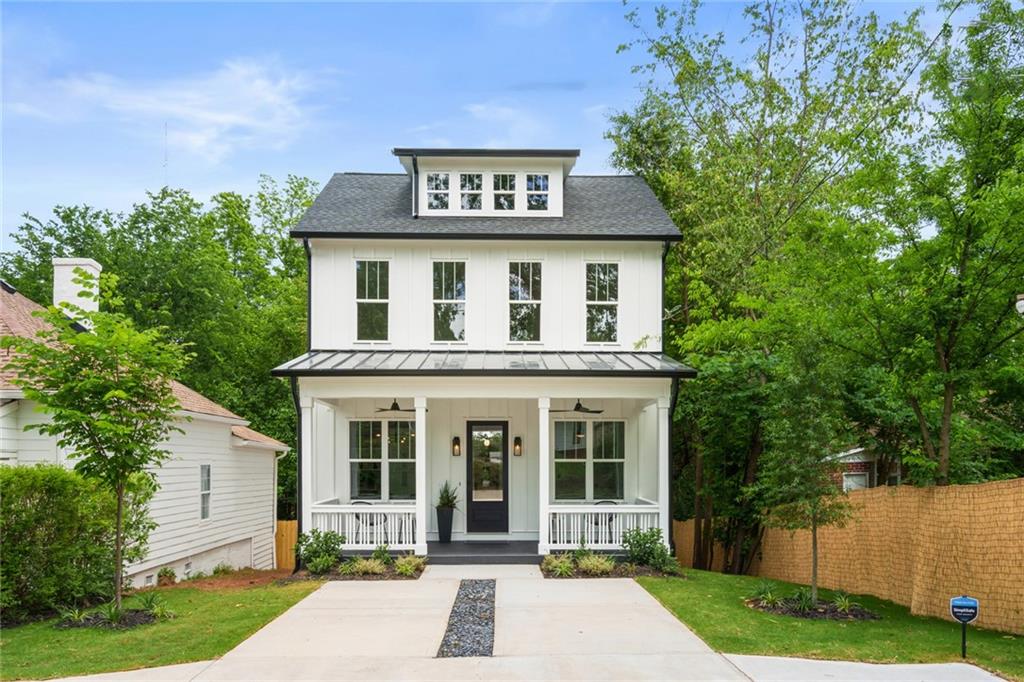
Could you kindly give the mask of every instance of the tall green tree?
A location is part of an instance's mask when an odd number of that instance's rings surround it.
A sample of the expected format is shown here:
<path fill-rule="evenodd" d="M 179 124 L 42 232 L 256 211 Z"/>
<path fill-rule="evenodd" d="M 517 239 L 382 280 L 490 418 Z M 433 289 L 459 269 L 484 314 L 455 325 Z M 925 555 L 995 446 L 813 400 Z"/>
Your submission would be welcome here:
<path fill-rule="evenodd" d="M 35 338 L 3 337 L 0 344 L 16 351 L 6 368 L 14 371 L 13 382 L 50 418 L 27 427 L 57 438 L 58 446 L 69 449 L 77 471 L 89 478 L 96 479 L 113 492 L 116 499 L 114 549 L 114 600 L 120 609 L 123 586 L 125 503 L 134 479 L 145 476 L 155 485 L 152 469 L 169 456 L 164 446 L 169 435 L 178 429 L 174 424 L 174 416 L 179 407 L 169 380 L 183 369 L 189 357 L 180 345 L 164 338 L 161 328 L 139 330 L 128 316 L 119 310 L 121 303 L 115 292 L 116 278 L 106 274 L 98 281 L 79 268 L 75 281 L 85 289 L 81 295 L 101 304 L 101 311 L 89 311 L 68 302 L 40 313 L 49 326 Z"/>

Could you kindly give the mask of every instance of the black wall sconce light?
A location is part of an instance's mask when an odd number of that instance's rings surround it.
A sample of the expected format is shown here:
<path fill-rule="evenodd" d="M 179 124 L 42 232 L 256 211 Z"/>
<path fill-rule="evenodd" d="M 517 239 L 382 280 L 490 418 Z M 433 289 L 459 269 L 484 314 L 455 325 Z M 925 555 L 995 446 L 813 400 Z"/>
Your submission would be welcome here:
<path fill-rule="evenodd" d="M 514 456 L 522 456 L 522 438 L 519 436 L 515 436 L 513 443 L 513 452 Z"/>
<path fill-rule="evenodd" d="M 457 457 L 461 455 L 461 444 L 459 436 L 454 436 L 452 440 L 452 455 Z"/>

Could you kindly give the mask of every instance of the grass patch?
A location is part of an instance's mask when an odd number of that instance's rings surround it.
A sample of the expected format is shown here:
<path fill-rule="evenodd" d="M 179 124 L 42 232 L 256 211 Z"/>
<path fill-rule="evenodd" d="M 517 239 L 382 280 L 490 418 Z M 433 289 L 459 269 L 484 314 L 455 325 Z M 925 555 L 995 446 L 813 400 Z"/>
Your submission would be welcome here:
<path fill-rule="evenodd" d="M 691 570 L 685 570 L 686 579 L 645 577 L 637 578 L 638 582 L 713 648 L 725 653 L 784 656 L 885 663 L 927 663 L 960 661 L 960 625 L 935 618 L 912 616 L 906 607 L 869 596 L 855 596 L 856 601 L 882 618 L 874 621 L 844 621 L 810 620 L 762 612 L 750 608 L 743 602 L 761 582 L 760 578 Z M 1018 680 L 1024 680 L 1024 637 L 970 627 L 968 635 L 968 661 Z M 790 595 L 799 586 L 774 580 L 783 595 Z M 830 600 L 834 592 L 822 589 L 820 598 Z"/>
<path fill-rule="evenodd" d="M 309 581 L 279 586 L 229 587 L 217 590 L 183 586 L 157 590 L 166 606 L 176 614 L 174 618 L 126 630 L 95 628 L 60 629 L 54 627 L 55 619 L 0 630 L 0 678 L 5 680 L 22 679 L 41 679 L 135 669 L 213 659 L 224 654 L 318 587 L 320 583 Z M 140 597 L 135 595 L 125 601 L 126 608 L 138 608 Z"/>

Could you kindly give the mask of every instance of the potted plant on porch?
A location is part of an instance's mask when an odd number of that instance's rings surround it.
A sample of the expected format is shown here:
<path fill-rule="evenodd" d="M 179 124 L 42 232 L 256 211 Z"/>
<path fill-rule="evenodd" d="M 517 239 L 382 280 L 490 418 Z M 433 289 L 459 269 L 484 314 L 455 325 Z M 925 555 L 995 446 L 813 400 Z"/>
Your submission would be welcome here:
<path fill-rule="evenodd" d="M 457 508 L 458 500 L 457 487 L 453 487 L 446 480 L 440 489 L 436 507 L 438 523 L 439 539 L 440 543 L 449 543 L 451 539 L 453 512 Z"/>

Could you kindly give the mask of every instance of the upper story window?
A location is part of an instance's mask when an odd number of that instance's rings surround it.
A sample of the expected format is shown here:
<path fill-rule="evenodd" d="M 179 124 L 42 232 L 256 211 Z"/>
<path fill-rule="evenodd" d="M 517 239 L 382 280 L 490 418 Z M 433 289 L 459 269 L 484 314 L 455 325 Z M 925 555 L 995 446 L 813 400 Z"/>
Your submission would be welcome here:
<path fill-rule="evenodd" d="M 449 208 L 450 187 L 449 186 L 449 173 L 428 173 L 426 177 L 427 189 L 427 208 L 433 210 L 444 210 Z"/>
<path fill-rule="evenodd" d="M 541 276 L 541 262 L 509 262 L 509 342 L 540 342 Z"/>
<path fill-rule="evenodd" d="M 493 175 L 494 207 L 495 210 L 515 210 L 516 174 L 506 174 L 496 173 Z"/>
<path fill-rule="evenodd" d="M 547 210 L 549 203 L 548 187 L 549 185 L 549 174 L 526 174 L 527 210 Z"/>
<path fill-rule="evenodd" d="M 617 342 L 618 280 L 618 263 L 586 263 L 586 342 L 611 343 Z"/>
<path fill-rule="evenodd" d="M 356 260 L 356 273 L 357 341 L 387 341 L 388 335 L 389 262 L 381 260 Z"/>
<path fill-rule="evenodd" d="M 350 496 L 352 500 L 410 500 L 415 498 L 415 421 L 352 420 L 349 424 Z"/>
<path fill-rule="evenodd" d="M 435 261 L 433 265 L 433 297 L 434 341 L 465 341 L 465 296 L 466 292 L 465 273 L 465 261 Z"/>
<path fill-rule="evenodd" d="M 483 175 L 480 173 L 460 173 L 461 210 L 481 210 L 483 206 L 482 196 L 483 184 Z"/>
<path fill-rule="evenodd" d="M 554 425 L 554 475 L 556 500 L 622 500 L 624 496 L 625 442 L 625 423 L 621 421 L 556 421 Z"/>
<path fill-rule="evenodd" d="M 207 464 L 200 464 L 200 519 L 203 520 L 210 518 L 211 508 L 212 482 L 211 477 L 211 465 Z"/>

